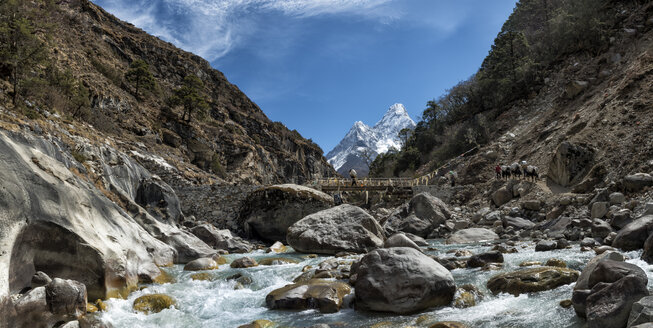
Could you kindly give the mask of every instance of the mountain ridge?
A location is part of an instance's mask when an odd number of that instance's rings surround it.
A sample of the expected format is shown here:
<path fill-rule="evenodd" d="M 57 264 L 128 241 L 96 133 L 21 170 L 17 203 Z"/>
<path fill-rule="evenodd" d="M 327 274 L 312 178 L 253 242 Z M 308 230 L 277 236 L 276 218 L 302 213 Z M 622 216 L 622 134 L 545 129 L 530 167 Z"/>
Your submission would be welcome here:
<path fill-rule="evenodd" d="M 398 136 L 399 131 L 405 128 L 414 128 L 415 124 L 408 114 L 404 106 L 399 103 L 391 105 L 382 118 L 371 127 L 360 121 L 356 121 L 340 142 L 330 151 L 325 155 L 329 163 L 342 175 L 346 175 L 351 168 L 355 169 L 360 176 L 365 176 L 369 171 L 369 164 L 374 158 L 380 154 L 385 153 L 394 148 L 398 150 L 401 146 Z"/>

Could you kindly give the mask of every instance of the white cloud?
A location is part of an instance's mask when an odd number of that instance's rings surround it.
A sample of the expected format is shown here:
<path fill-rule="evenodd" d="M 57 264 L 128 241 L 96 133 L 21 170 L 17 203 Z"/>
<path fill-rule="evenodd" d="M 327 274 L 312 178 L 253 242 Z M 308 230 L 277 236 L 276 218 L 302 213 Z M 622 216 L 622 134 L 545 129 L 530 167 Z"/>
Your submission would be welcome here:
<path fill-rule="evenodd" d="M 94 0 L 116 16 L 184 49 L 195 53 L 211 61 L 217 60 L 225 55 L 249 35 L 266 28 L 252 18 L 254 14 L 276 11 L 290 18 L 305 18 L 322 15 L 348 14 L 377 19 L 384 23 L 393 18 L 388 10 L 380 10 L 381 6 L 393 0 L 158 0 L 154 1 L 142 0 Z"/>

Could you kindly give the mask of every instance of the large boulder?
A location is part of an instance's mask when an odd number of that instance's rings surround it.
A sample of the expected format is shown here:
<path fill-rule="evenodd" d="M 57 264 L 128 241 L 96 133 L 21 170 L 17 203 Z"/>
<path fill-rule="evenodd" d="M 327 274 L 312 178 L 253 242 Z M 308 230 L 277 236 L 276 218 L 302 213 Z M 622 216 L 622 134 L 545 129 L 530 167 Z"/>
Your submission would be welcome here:
<path fill-rule="evenodd" d="M 469 228 L 467 229 L 459 230 L 451 235 L 446 241 L 447 244 L 459 244 L 474 243 L 494 240 L 499 239 L 499 236 L 494 232 L 488 229 L 482 228 Z"/>
<path fill-rule="evenodd" d="M 650 264 L 653 264 L 653 234 L 651 234 L 646 240 L 644 245 L 643 248 L 643 252 L 641 258 L 645 261 Z"/>
<path fill-rule="evenodd" d="M 168 295 L 164 294 L 150 294 L 141 296 L 134 300 L 133 305 L 134 310 L 148 314 L 151 313 L 157 313 L 172 307 L 176 305 L 176 301 Z"/>
<path fill-rule="evenodd" d="M 175 263 L 179 263 L 184 264 L 199 258 L 210 257 L 216 253 L 216 251 L 194 235 L 186 231 L 177 229 L 171 229 L 158 236 L 160 240 L 171 246 L 175 251 Z"/>
<path fill-rule="evenodd" d="M 380 249 L 370 252 L 361 259 L 355 271 L 356 277 L 355 283 L 356 309 L 398 313 L 402 314 L 415 312 L 432 307 L 451 304 L 456 289 L 453 277 L 448 270 L 431 258 L 412 248 L 395 247 L 397 248 Z"/>
<path fill-rule="evenodd" d="M 648 280 L 646 273 L 639 267 L 633 264 L 621 261 L 604 260 L 599 262 L 591 273 L 588 279 L 588 286 L 591 290 L 597 283 L 613 283 L 628 275 L 632 275 L 646 283 Z"/>
<path fill-rule="evenodd" d="M 289 245 L 299 252 L 309 253 L 334 254 L 341 252 L 347 252 L 364 253 L 383 246 L 384 234 L 383 229 L 372 216 L 359 207 L 345 204 L 309 215 L 289 227 L 286 238 Z"/>
<path fill-rule="evenodd" d="M 211 258 L 200 258 L 189 262 L 184 266 L 184 270 L 189 271 L 190 271 L 213 270 L 218 268 L 218 265 L 216 261 Z"/>
<path fill-rule="evenodd" d="M 574 185 L 580 182 L 589 172 L 592 166 L 594 159 L 594 150 L 583 145 L 578 145 L 565 141 L 560 144 L 553 157 L 548 167 L 547 177 L 553 182 L 564 187 Z"/>
<path fill-rule="evenodd" d="M 586 301 L 591 291 L 589 282 L 590 276 L 599 263 L 606 260 L 617 261 L 623 261 L 624 257 L 620 253 L 608 251 L 594 257 L 586 264 L 577 281 L 572 294 L 572 302 L 574 309 L 578 316 L 582 317 L 586 317 Z"/>
<path fill-rule="evenodd" d="M 433 229 L 451 218 L 451 214 L 446 204 L 438 198 L 428 193 L 420 193 L 412 198 L 409 202 L 401 206 L 394 211 L 384 223 L 384 228 L 390 232 L 398 232 L 400 231 L 414 234 L 425 239 Z"/>
<path fill-rule="evenodd" d="M 336 281 L 314 279 L 307 282 L 291 284 L 281 288 L 272 291 L 266 297 L 266 304 L 271 309 L 282 309 L 297 310 L 318 309 L 323 313 L 331 313 L 339 311 L 343 304 L 344 297 L 351 293 L 351 287 L 345 283 Z"/>
<path fill-rule="evenodd" d="M 513 197 L 513 195 L 512 191 L 507 189 L 506 187 L 502 187 L 494 192 L 491 197 L 493 202 L 496 206 L 500 206 L 505 204 L 510 201 Z"/>
<path fill-rule="evenodd" d="M 77 317 L 86 313 L 87 295 L 85 284 L 72 280 L 66 280 L 58 278 L 55 278 L 48 284 L 45 287 L 46 300 L 48 308 L 53 314 L 64 315 L 68 315 L 72 317 Z"/>
<path fill-rule="evenodd" d="M 642 173 L 637 173 L 632 175 L 628 175 L 624 177 L 623 184 L 626 190 L 634 192 L 640 191 L 646 187 L 653 186 L 653 178 L 650 174 Z"/>
<path fill-rule="evenodd" d="M 628 224 L 618 232 L 611 246 L 627 251 L 641 249 L 649 236 L 653 230 L 653 215 L 647 215 L 642 217 L 641 217 Z"/>
<path fill-rule="evenodd" d="M 286 242 L 286 232 L 289 227 L 306 216 L 332 207 L 334 203 L 332 197 L 325 193 L 303 186 L 291 184 L 283 184 L 264 187 L 250 193 L 244 202 L 238 218 L 239 222 L 248 236 L 272 242 L 277 241 Z"/>
<path fill-rule="evenodd" d="M 579 275 L 579 271 L 558 267 L 546 267 L 541 267 L 522 269 L 517 271 L 500 274 L 493 277 L 487 282 L 487 287 L 495 294 L 502 293 L 508 293 L 517 296 L 523 293 L 538 292 L 553 289 L 557 287 L 575 282 Z"/>
<path fill-rule="evenodd" d="M 192 228 L 191 232 L 208 245 L 214 248 L 226 250 L 231 253 L 249 253 L 252 249 L 252 245 L 238 237 L 234 237 L 228 229 L 220 230 L 211 224 L 202 224 Z"/>
<path fill-rule="evenodd" d="M 611 327 L 626 327 L 632 308 L 633 303 L 638 301 L 642 298 L 649 295 L 647 288 L 647 281 L 636 275 L 627 275 L 613 283 L 606 283 L 602 282 L 595 284 L 586 300 L 587 306 L 586 305 L 587 322 L 589 328 Z"/>
<path fill-rule="evenodd" d="M 504 228 L 512 227 L 519 230 L 532 229 L 535 225 L 536 224 L 532 222 L 523 218 L 506 216 L 507 217 L 504 217 L 502 221 Z"/>

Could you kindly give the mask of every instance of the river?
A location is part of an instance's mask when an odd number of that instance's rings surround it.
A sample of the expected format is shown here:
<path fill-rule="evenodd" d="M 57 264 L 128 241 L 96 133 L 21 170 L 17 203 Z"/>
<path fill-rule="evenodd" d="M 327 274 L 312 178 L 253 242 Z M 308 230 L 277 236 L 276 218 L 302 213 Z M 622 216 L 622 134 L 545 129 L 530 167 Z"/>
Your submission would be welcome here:
<path fill-rule="evenodd" d="M 518 253 L 504 254 L 504 268 L 496 271 L 482 271 L 478 269 L 456 269 L 452 271 L 457 286 L 465 284 L 473 284 L 483 292 L 484 298 L 474 306 L 463 309 L 448 307 L 437 308 L 410 315 L 394 315 L 356 311 L 349 305 L 337 313 L 323 314 L 316 310 L 298 311 L 269 310 L 265 305 L 265 297 L 271 291 L 291 283 L 293 279 L 302 273 L 302 268 L 307 265 L 315 266 L 330 257 L 307 258 L 305 254 L 293 253 L 276 254 L 257 251 L 247 255 L 259 260 L 268 257 L 280 257 L 296 259 L 301 263 L 237 269 L 222 264 L 218 270 L 206 271 L 216 278 L 212 281 L 195 281 L 189 277 L 196 272 L 183 271 L 183 266 L 179 265 L 164 269 L 175 278 L 176 282 L 161 285 L 153 284 L 133 293 L 126 299 L 112 299 L 106 302 L 109 310 L 101 315 L 103 319 L 113 324 L 116 328 L 129 327 L 153 328 L 158 327 L 237 327 L 261 318 L 275 322 L 280 327 L 305 327 L 324 322 L 332 327 L 369 327 L 377 323 L 388 322 L 387 327 L 420 326 L 416 323 L 420 316 L 428 316 L 427 322 L 442 321 L 459 321 L 474 327 L 582 327 L 584 321 L 576 316 L 572 308 L 563 308 L 558 304 L 561 300 L 570 299 L 573 285 L 567 285 L 548 291 L 517 296 L 503 294 L 494 296 L 485 286 L 490 277 L 499 273 L 519 270 L 519 264 L 525 261 L 546 261 L 552 257 L 565 261 L 570 268 L 580 270 L 595 255 L 593 251 L 581 252 L 578 244 L 569 249 L 541 252 L 535 252 L 533 242 L 517 243 Z M 176 298 L 177 307 L 153 314 L 138 313 L 132 310 L 133 301 L 138 297 L 149 293 L 164 293 Z M 430 246 L 438 250 L 428 251 L 424 249 L 427 254 L 448 257 L 453 254 L 446 254 L 450 249 L 468 250 L 475 254 L 491 250 L 491 245 L 486 244 L 464 245 L 444 245 L 441 240 L 428 240 Z M 639 259 L 641 252 L 624 252 L 628 262 L 641 266 L 649 276 L 649 291 L 653 286 L 652 267 Z M 237 281 L 225 279 L 238 273 L 252 277 L 253 283 L 241 289 L 235 289 Z M 244 254 L 225 255 L 229 260 L 244 256 Z"/>

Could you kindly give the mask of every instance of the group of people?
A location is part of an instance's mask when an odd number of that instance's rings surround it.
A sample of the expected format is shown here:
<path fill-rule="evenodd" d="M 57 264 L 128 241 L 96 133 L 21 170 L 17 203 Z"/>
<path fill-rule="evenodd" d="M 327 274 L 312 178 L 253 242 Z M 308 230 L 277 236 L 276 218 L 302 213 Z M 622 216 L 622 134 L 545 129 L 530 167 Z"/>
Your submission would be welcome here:
<path fill-rule="evenodd" d="M 512 177 L 531 179 L 535 182 L 539 177 L 538 168 L 532 165 L 528 165 L 526 161 L 522 161 L 519 163 L 514 163 L 510 165 L 505 165 L 497 164 L 495 168 L 496 179 L 508 179 Z"/>

